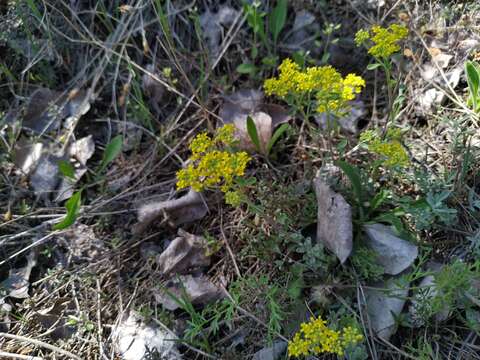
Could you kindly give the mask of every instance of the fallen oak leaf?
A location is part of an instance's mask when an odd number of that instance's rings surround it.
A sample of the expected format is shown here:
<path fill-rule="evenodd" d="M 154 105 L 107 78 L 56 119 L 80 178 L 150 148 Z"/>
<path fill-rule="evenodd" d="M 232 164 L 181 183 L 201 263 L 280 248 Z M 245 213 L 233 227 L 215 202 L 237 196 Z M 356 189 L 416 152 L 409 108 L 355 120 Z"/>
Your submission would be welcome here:
<path fill-rule="evenodd" d="M 145 324 L 141 319 L 142 317 L 136 313 L 132 312 L 122 320 L 113 333 L 116 349 L 119 354 L 121 359 L 126 360 L 139 360 L 150 359 L 152 354 L 156 354 L 159 358 L 167 360 L 182 359 L 182 357 L 178 351 L 176 343 L 178 339 L 175 335 L 158 327 Z"/>
<path fill-rule="evenodd" d="M 204 305 L 215 301 L 225 297 L 225 293 L 218 287 L 211 282 L 205 275 L 201 274 L 198 278 L 191 275 L 181 275 L 175 279 L 171 279 L 166 285 L 164 289 L 154 291 L 154 296 L 157 302 L 161 304 L 166 309 L 172 311 L 182 307 L 185 301 L 189 301 L 193 305 Z"/>
<path fill-rule="evenodd" d="M 178 237 L 174 239 L 162 253 L 156 257 L 156 263 L 158 264 L 159 270 L 162 274 L 176 273 L 179 274 L 185 273 L 189 269 L 207 266 L 210 264 L 210 258 L 206 254 L 206 248 L 205 250 L 206 240 L 202 237 L 191 234 L 179 228 L 178 233 Z"/>
<path fill-rule="evenodd" d="M 288 122 L 291 118 L 286 109 L 280 105 L 274 104 L 264 104 L 264 94 L 260 91 L 249 89 L 243 89 L 224 97 L 224 102 L 219 113 L 220 117 L 225 124 L 232 123 L 236 126 L 236 136 L 239 141 L 239 148 L 249 151 L 258 151 L 267 155 L 271 146 L 271 142 L 275 127 L 281 124 Z M 252 135 L 255 131 L 256 135 Z"/>
<path fill-rule="evenodd" d="M 28 298 L 29 296 L 28 292 L 30 284 L 29 280 L 31 273 L 32 269 L 37 265 L 37 254 L 35 251 L 31 251 L 27 257 L 27 263 L 25 267 L 10 270 L 9 275 L 7 279 L 0 283 L 0 288 L 6 289 L 7 293 L 5 295 L 9 297 L 20 299 Z"/>
<path fill-rule="evenodd" d="M 191 189 L 187 194 L 177 199 L 153 202 L 142 206 L 138 209 L 138 223 L 134 226 L 133 233 L 138 234 L 142 233 L 157 219 L 165 215 L 166 215 L 173 226 L 176 226 L 203 218 L 207 214 L 208 208 L 201 194 Z"/>
<path fill-rule="evenodd" d="M 40 142 L 31 142 L 25 137 L 21 137 L 15 144 L 13 159 L 16 167 L 18 167 L 24 174 L 28 175 L 37 165 L 42 155 L 44 144 Z"/>

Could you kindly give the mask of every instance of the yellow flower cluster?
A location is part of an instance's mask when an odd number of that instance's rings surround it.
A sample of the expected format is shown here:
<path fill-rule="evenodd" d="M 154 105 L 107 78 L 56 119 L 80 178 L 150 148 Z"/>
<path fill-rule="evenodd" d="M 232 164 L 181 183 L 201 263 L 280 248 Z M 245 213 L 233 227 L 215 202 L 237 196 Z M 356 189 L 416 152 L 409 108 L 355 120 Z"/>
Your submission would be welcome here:
<path fill-rule="evenodd" d="M 225 201 L 226 203 L 235 207 L 239 206 L 242 202 L 242 198 L 241 194 L 237 191 L 227 191 L 225 194 Z"/>
<path fill-rule="evenodd" d="M 340 356 L 344 354 L 345 350 L 348 346 L 356 344 L 364 338 L 359 332 L 358 329 L 350 326 L 346 327 L 339 331 L 333 330 L 327 327 L 326 322 L 320 317 L 316 318 L 314 317 L 307 323 L 302 323 L 300 331 L 295 334 L 293 339 L 288 343 L 288 355 L 296 357 L 302 356 L 315 355 L 323 353 L 334 353 Z"/>
<path fill-rule="evenodd" d="M 299 65 L 287 57 L 278 68 L 279 72 L 278 78 L 272 78 L 265 80 L 264 85 L 266 95 L 276 95 L 283 99 L 290 97 L 302 97 L 303 95 L 313 93 L 317 101 L 317 112 L 323 112 L 338 113 L 348 109 L 348 101 L 353 100 L 358 93 L 365 87 L 365 81 L 361 77 L 354 74 L 349 74 L 344 78 L 333 66 L 309 67 L 302 71 Z"/>
<path fill-rule="evenodd" d="M 193 140 L 190 145 L 191 152 L 190 163 L 187 167 L 182 169 L 177 172 L 177 188 L 180 189 L 191 187 L 196 191 L 201 191 L 218 185 L 224 193 L 230 192 L 236 177 L 243 176 L 247 164 L 250 160 L 250 156 L 245 152 L 235 152 L 221 147 L 234 145 L 235 139 L 234 137 L 235 129 L 234 125 L 226 125 L 218 130 L 214 138 L 205 133 L 198 134 Z"/>
<path fill-rule="evenodd" d="M 375 131 L 369 130 L 362 133 L 359 139 L 368 146 L 368 150 L 382 157 L 383 159 L 383 164 L 388 167 L 405 167 L 410 164 L 410 160 L 406 151 L 401 143 L 401 134 L 399 129 L 389 129 L 387 133 L 386 139 L 382 140 L 380 136 Z"/>
<path fill-rule="evenodd" d="M 366 44 L 368 49 L 369 54 L 377 58 L 381 58 L 385 59 L 389 57 L 394 53 L 398 52 L 400 49 L 399 41 L 407 37 L 408 33 L 408 30 L 404 25 L 392 24 L 388 28 L 384 28 L 377 25 L 372 26 L 371 30 L 360 30 L 356 33 L 355 40 L 357 46 L 364 44 Z"/>

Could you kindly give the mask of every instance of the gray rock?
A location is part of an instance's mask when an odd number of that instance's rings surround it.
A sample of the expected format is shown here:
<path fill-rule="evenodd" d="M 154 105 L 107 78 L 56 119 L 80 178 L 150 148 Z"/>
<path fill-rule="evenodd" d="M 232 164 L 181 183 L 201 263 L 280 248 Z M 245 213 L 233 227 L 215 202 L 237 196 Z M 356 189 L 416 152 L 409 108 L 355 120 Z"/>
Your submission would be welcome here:
<path fill-rule="evenodd" d="M 334 192 L 330 188 L 319 176 L 314 181 L 314 183 L 318 207 L 317 241 L 321 242 L 331 251 L 337 256 L 341 263 L 344 263 L 351 253 L 352 249 L 353 228 L 352 221 L 351 207 L 340 194 Z"/>
<path fill-rule="evenodd" d="M 380 264 L 383 267 L 386 274 L 394 275 L 398 274 L 408 268 L 418 256 L 418 247 L 394 235 L 393 231 L 387 226 L 380 224 L 372 224 L 370 225 L 365 225 L 364 228 L 367 234 L 366 244 L 377 253 L 377 259 Z"/>
<path fill-rule="evenodd" d="M 254 354 L 253 359 L 254 360 L 275 360 L 279 359 L 286 350 L 288 344 L 284 341 L 282 341 L 278 340 L 280 341 L 275 341 L 271 347 L 267 347 L 262 349 Z"/>
<path fill-rule="evenodd" d="M 369 317 L 370 324 L 375 333 L 380 337 L 387 340 L 395 333 L 397 329 L 394 315 L 396 316 L 400 314 L 405 304 L 409 289 L 409 284 L 404 284 L 404 286 L 397 286 L 395 278 L 391 278 L 384 283 L 379 283 L 375 284 L 370 288 L 365 291 L 367 313 Z"/>

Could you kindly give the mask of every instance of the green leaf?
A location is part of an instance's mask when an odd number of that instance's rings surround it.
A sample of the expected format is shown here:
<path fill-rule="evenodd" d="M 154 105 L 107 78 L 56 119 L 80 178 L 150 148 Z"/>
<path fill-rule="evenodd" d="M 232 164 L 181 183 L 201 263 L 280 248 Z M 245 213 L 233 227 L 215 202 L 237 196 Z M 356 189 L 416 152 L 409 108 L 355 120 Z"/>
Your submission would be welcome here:
<path fill-rule="evenodd" d="M 406 231 L 401 220 L 399 217 L 400 216 L 404 214 L 397 213 L 396 209 L 391 211 L 387 212 L 380 215 L 373 219 L 372 218 L 372 223 L 379 222 L 384 222 L 394 226 L 397 233 L 402 235 L 406 234 Z"/>
<path fill-rule="evenodd" d="M 468 61 L 465 64 L 465 71 L 468 85 L 470 93 L 470 98 L 472 102 L 474 112 L 477 110 L 477 103 L 479 100 L 479 95 L 480 77 L 479 70 L 474 62 Z"/>
<path fill-rule="evenodd" d="M 241 74 L 251 74 L 255 73 L 256 69 L 255 65 L 254 65 L 250 63 L 241 63 L 236 69 L 237 72 Z"/>
<path fill-rule="evenodd" d="M 271 13 L 269 20 L 270 31 L 273 37 L 274 43 L 276 43 L 279 35 L 285 25 L 287 14 L 287 0 L 277 0 L 277 4 Z"/>
<path fill-rule="evenodd" d="M 65 206 L 67 210 L 67 214 L 61 222 L 53 226 L 53 230 L 61 230 L 67 228 L 75 223 L 79 210 L 81 206 L 81 190 L 73 194 L 70 199 L 66 201 Z"/>
<path fill-rule="evenodd" d="M 69 161 L 63 160 L 59 160 L 58 163 L 59 170 L 63 176 L 71 179 L 76 180 L 75 174 L 75 170 L 71 163 Z"/>
<path fill-rule="evenodd" d="M 383 189 L 376 194 L 371 202 L 370 207 L 370 211 L 374 211 L 375 210 L 387 199 L 390 194 L 389 190 Z"/>
<path fill-rule="evenodd" d="M 108 165 L 110 163 L 119 155 L 122 149 L 123 142 L 122 135 L 116 135 L 118 136 L 114 137 L 106 147 L 103 156 L 98 172 L 99 173 L 103 172 Z"/>
<path fill-rule="evenodd" d="M 306 62 L 306 55 L 305 51 L 301 50 L 303 51 L 297 51 L 292 54 L 292 57 L 295 63 L 297 63 L 300 67 L 304 67 Z"/>
<path fill-rule="evenodd" d="M 247 116 L 247 130 L 249 135 L 252 142 L 255 146 L 257 152 L 261 152 L 260 140 L 259 138 L 257 129 L 255 124 L 253 120 L 250 116 Z"/>
<path fill-rule="evenodd" d="M 330 53 L 326 52 L 323 55 L 321 60 L 321 64 L 325 64 L 329 61 L 330 57 Z"/>
<path fill-rule="evenodd" d="M 273 146 L 278 140 L 282 135 L 282 134 L 286 132 L 290 127 L 288 123 L 284 123 L 286 124 L 282 124 L 274 133 L 267 145 L 266 152 L 267 156 L 269 154 Z"/>
<path fill-rule="evenodd" d="M 349 179 L 352 185 L 354 194 L 360 207 L 363 206 L 363 190 L 360 173 L 358 168 L 351 165 L 343 161 L 337 161 L 335 165 L 339 166 Z"/>
<path fill-rule="evenodd" d="M 374 64 L 370 64 L 367 66 L 367 70 L 372 70 L 376 69 L 382 65 L 379 63 L 372 63 Z"/>
<path fill-rule="evenodd" d="M 254 44 L 251 50 L 251 57 L 252 59 L 256 59 L 258 55 L 258 49 Z"/>

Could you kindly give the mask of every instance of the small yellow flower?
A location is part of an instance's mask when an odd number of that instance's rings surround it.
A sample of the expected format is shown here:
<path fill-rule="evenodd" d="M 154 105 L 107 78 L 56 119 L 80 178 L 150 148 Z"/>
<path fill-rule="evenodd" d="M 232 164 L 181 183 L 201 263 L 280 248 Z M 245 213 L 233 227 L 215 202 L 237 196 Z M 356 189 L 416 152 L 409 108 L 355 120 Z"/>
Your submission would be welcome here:
<path fill-rule="evenodd" d="M 389 57 L 400 50 L 399 42 L 408 36 L 408 30 L 404 25 L 392 24 L 388 28 L 384 28 L 377 25 L 372 26 L 371 30 L 359 30 L 355 37 L 355 41 L 358 47 L 359 46 L 366 43 L 369 54 L 377 58 L 381 58 L 385 59 Z M 368 40 L 372 41 L 369 45 Z"/>
<path fill-rule="evenodd" d="M 361 142 L 367 145 L 369 151 L 380 156 L 382 159 L 382 164 L 388 167 L 406 167 L 411 163 L 408 155 L 401 142 L 401 130 L 392 128 L 387 131 L 386 138 L 382 140 L 380 136 L 375 131 L 369 130 L 362 133 L 360 137 Z"/>
<path fill-rule="evenodd" d="M 370 37 L 370 34 L 368 30 L 366 30 L 362 29 L 358 31 L 355 36 L 355 42 L 357 46 L 359 46 L 366 42 Z"/>
<path fill-rule="evenodd" d="M 339 331 L 334 330 L 327 327 L 326 323 L 321 317 L 316 318 L 312 318 L 309 322 L 301 324 L 300 331 L 296 333 L 288 345 L 288 355 L 292 357 L 296 357 L 313 355 L 317 355 L 323 353 L 334 353 L 341 356 L 344 354 L 346 348 L 355 345 L 364 339 L 358 329 L 350 326 L 346 327 Z"/>
<path fill-rule="evenodd" d="M 235 207 L 239 206 L 242 202 L 242 198 L 238 191 L 227 191 L 225 194 L 225 202 L 230 205 Z"/>
<path fill-rule="evenodd" d="M 235 136 L 235 126 L 232 124 L 227 124 L 222 127 L 218 129 L 216 134 L 215 139 L 216 142 L 220 142 L 226 145 L 231 145 L 236 141 Z"/>
<path fill-rule="evenodd" d="M 230 191 L 236 178 L 244 175 L 246 167 L 251 158 L 246 152 L 238 152 L 231 150 L 222 149 L 221 145 L 232 145 L 235 140 L 234 136 L 235 128 L 233 125 L 226 125 L 218 130 L 216 136 L 212 139 L 208 134 L 204 133 L 198 134 L 193 140 L 190 145 L 190 149 L 192 153 L 189 165 L 177 172 L 177 189 L 181 189 L 190 187 L 196 191 L 202 191 L 208 188 L 213 188 L 218 186 L 222 192 L 226 193 Z M 233 199 L 231 194 L 228 196 Z"/>
<path fill-rule="evenodd" d="M 365 85 L 365 81 L 360 77 L 354 74 L 349 74 L 344 78 L 336 69 L 329 65 L 320 67 L 309 67 L 302 71 L 298 65 L 291 60 L 286 58 L 279 67 L 279 77 L 265 80 L 264 84 L 264 88 L 267 95 L 276 95 L 283 99 L 289 96 L 299 99 L 308 99 L 310 94 L 314 95 L 316 99 L 318 112 L 342 113 L 349 109 L 348 102 L 354 99 Z"/>

